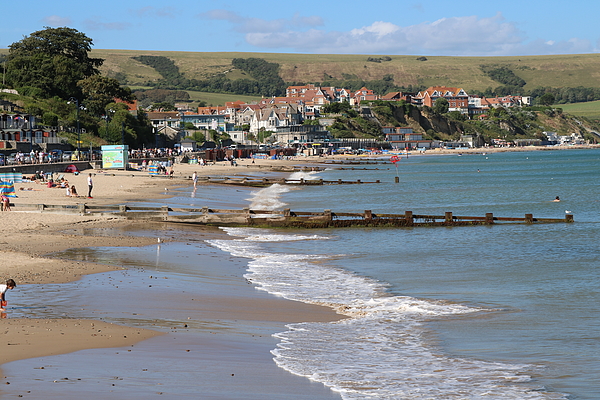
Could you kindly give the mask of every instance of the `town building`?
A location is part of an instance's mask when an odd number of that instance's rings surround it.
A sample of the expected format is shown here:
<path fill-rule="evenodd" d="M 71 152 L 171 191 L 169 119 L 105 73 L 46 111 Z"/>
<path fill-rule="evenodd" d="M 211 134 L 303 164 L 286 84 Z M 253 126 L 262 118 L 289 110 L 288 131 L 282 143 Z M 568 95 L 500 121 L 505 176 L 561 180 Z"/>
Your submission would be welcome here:
<path fill-rule="evenodd" d="M 415 133 L 411 127 L 382 127 L 382 132 L 385 136 L 385 141 L 389 143 L 393 149 L 407 149 L 428 148 L 432 147 L 432 140 L 424 140 L 421 133 Z"/>
<path fill-rule="evenodd" d="M 61 139 L 57 137 L 58 127 L 51 128 L 39 126 L 36 121 L 35 116 L 23 113 L 16 113 L 12 114 L 0 114 L 0 149 L 19 149 L 38 145 L 48 149 L 48 144 L 59 144 Z"/>
<path fill-rule="evenodd" d="M 433 107 L 437 99 L 444 98 L 448 101 L 449 111 L 458 111 L 462 113 L 468 113 L 469 101 L 469 96 L 463 88 L 440 86 L 433 86 L 424 91 L 418 92 L 412 99 L 412 103 L 419 106 L 424 106 Z"/>

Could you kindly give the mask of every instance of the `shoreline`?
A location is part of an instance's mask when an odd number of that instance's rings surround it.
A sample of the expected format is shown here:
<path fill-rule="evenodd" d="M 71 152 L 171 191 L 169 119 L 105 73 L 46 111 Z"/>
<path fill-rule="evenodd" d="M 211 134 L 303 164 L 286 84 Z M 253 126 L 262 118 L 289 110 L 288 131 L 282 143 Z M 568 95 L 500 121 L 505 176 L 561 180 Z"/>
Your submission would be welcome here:
<path fill-rule="evenodd" d="M 240 168 L 251 162 L 243 159 L 239 168 L 221 164 L 213 166 L 200 167 L 196 165 L 175 165 L 175 179 L 151 178 L 145 173 L 129 173 L 125 176 L 99 173 L 95 176 L 94 199 L 66 198 L 62 189 L 48 189 L 34 183 L 15 184 L 18 198 L 13 200 L 13 211 L 0 214 L 4 219 L 5 225 L 14 228 L 1 241 L 4 250 L 0 252 L 10 262 L 0 266 L 3 277 L 17 280 L 17 290 L 23 285 L 73 282 L 85 275 L 124 269 L 120 267 L 54 258 L 50 254 L 73 248 L 107 246 L 137 247 L 156 244 L 156 238 L 123 234 L 113 236 L 115 232 L 124 232 L 126 227 L 135 227 L 135 222 L 108 217 L 18 211 L 18 204 L 36 202 L 72 204 L 83 201 L 93 204 L 116 204 L 143 199 L 154 199 L 158 202 L 172 195 L 165 189 L 192 185 L 188 177 L 196 170 L 200 176 L 226 173 L 230 175 L 244 175 L 255 172 L 274 173 L 263 169 Z M 99 322 L 94 315 L 89 319 L 4 319 L 6 333 L 2 342 L 11 352 L 0 357 L 0 365 L 13 361 L 59 354 L 66 354 L 85 349 L 110 348 L 142 344 L 147 339 L 165 334 L 154 330 L 133 328 L 114 324 L 102 325 L 103 335 L 92 336 L 91 327 Z M 223 304 L 223 299 L 205 298 L 214 307 L 203 311 L 216 319 L 223 318 L 240 319 L 244 317 L 257 323 L 266 322 L 264 310 L 277 310 L 278 316 L 270 322 L 286 323 L 312 321 L 315 317 L 319 321 L 333 321 L 344 318 L 327 307 L 311 306 L 269 295 L 261 301 Z M 311 157 L 292 160 L 260 160 L 260 164 L 280 166 L 319 163 L 325 158 Z M 77 176 L 69 175 L 69 179 L 83 189 L 88 170 Z M 247 316 L 233 312 L 245 305 L 254 310 Z M 44 345 L 56 340 L 58 345 L 49 354 Z M 206 229 L 202 231 L 208 237 L 223 235 Z M 12 292 L 7 293 L 10 311 Z M 20 187 L 31 187 L 35 190 L 19 190 Z M 244 279 L 239 276 L 230 279 Z M 447 154 L 462 152 L 457 150 Z"/>
<path fill-rule="evenodd" d="M 63 284 L 99 273 L 128 269 L 122 267 L 58 258 L 55 253 L 73 248 L 122 247 L 131 248 L 156 245 L 156 236 L 148 237 L 133 231 L 153 229 L 169 231 L 168 223 L 147 224 L 116 218 L 98 216 L 18 211 L 20 203 L 68 204 L 84 200 L 92 204 L 114 204 L 151 199 L 158 202 L 171 196 L 169 188 L 191 186 L 190 176 L 195 169 L 200 176 L 221 173 L 246 175 L 249 171 L 244 168 L 218 165 L 201 168 L 195 165 L 175 164 L 175 179 L 153 178 L 144 173 L 127 173 L 127 177 L 99 173 L 95 175 L 94 199 L 66 198 L 63 189 L 49 188 L 31 182 L 15 183 L 17 198 L 11 199 L 14 205 L 11 211 L 0 214 L 7 226 L 15 226 L 11 233 L 0 240 L 4 246 L 0 254 L 12 262 L 0 266 L 4 280 L 11 277 L 17 281 L 17 291 L 30 284 L 39 285 Z M 9 319 L 4 319 L 5 334 L 1 343 L 7 350 L 0 357 L 0 364 L 5 364 L 25 360 L 33 360 L 61 354 L 67 359 L 76 358 L 76 352 L 98 349 L 147 346 L 150 338 L 169 336 L 170 332 L 108 323 L 99 320 L 97 315 L 90 315 L 83 319 L 9 318 L 16 294 L 9 290 L 7 312 Z M 203 307 L 202 317 L 214 320 L 240 320 L 251 325 L 280 326 L 283 331 L 287 323 L 311 321 L 320 322 L 336 321 L 343 317 L 330 308 L 306 304 L 283 299 L 258 291 L 252 286 L 248 286 L 240 272 L 227 279 L 238 281 L 252 289 L 242 301 L 219 296 L 206 296 L 201 299 L 211 307 Z M 271 373 L 282 375 L 277 379 L 291 380 L 290 387 L 307 385 L 318 391 L 330 390 L 299 377 L 292 377 L 273 363 L 268 350 L 261 358 L 262 368 L 273 369 Z M 201 228 L 203 238 L 229 238 L 226 234 L 213 228 Z M 68 180 L 83 188 L 89 169 L 77 176 L 69 175 Z M 296 165 L 298 161 L 273 160 L 275 165 Z M 176 244 L 177 239 L 162 236 L 164 245 Z M 272 348 L 272 338 L 268 335 L 268 348 Z M 253 369 L 251 360 L 247 360 L 247 369 Z M 5 378 L 8 382 L 16 379 L 14 375 Z M 254 350 L 266 351 L 262 344 Z M 33 190 L 19 190 L 30 186 Z M 233 260 L 222 260 L 229 265 Z M 118 185 L 117 196 L 113 189 Z M 245 258 L 233 263 L 245 262 Z"/>

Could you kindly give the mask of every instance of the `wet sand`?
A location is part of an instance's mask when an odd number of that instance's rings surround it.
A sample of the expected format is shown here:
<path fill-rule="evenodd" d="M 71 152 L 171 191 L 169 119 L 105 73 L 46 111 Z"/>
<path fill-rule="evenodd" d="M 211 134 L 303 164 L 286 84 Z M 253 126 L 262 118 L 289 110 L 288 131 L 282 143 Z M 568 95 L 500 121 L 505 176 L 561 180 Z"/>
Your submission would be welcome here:
<path fill-rule="evenodd" d="M 219 279 L 207 279 L 197 286 L 193 301 L 185 294 L 172 290 L 159 296 L 145 280 L 151 279 L 145 274 L 123 284 L 123 275 L 140 273 L 138 269 L 122 265 L 71 259 L 56 253 L 72 248 L 93 248 L 98 246 L 123 247 L 125 252 L 139 247 L 142 251 L 155 251 L 157 234 L 163 238 L 162 248 L 180 245 L 181 237 L 164 233 L 174 230 L 162 224 L 134 226 L 130 222 L 114 218 L 19 211 L 19 204 L 65 204 L 80 202 L 100 204 L 121 204 L 128 201 L 168 198 L 169 188 L 192 185 L 189 179 L 194 170 L 203 175 L 228 174 L 247 174 L 246 169 L 224 165 L 206 167 L 175 165 L 176 179 L 150 178 L 146 173 L 95 173 L 93 199 L 67 198 L 62 189 L 47 188 L 35 183 L 17 183 L 13 211 L 2 213 L 3 223 L 15 228 L 1 240 L 5 262 L 0 266 L 1 280 L 11 277 L 17 281 L 17 288 L 7 293 L 9 303 L 3 323 L 5 333 L 0 342 L 7 350 L 0 353 L 5 383 L 2 394 L 35 398 L 106 398 L 107 388 L 117 394 L 112 398 L 146 398 L 156 394 L 172 395 L 166 397 L 201 398 L 340 398 L 337 394 L 304 378 L 294 376 L 276 367 L 269 352 L 278 342 L 270 335 L 285 330 L 285 323 L 308 321 L 332 321 L 341 318 L 330 309 L 289 301 L 258 291 L 244 280 L 245 260 L 236 259 L 204 244 L 197 255 L 207 271 L 219 271 Z M 201 228 L 194 242 L 227 236 L 214 228 Z M 69 175 L 68 180 L 83 189 L 88 170 L 78 176 Z M 196 371 L 192 379 L 182 380 L 183 369 Z M 295 165 L 298 161 L 276 161 L 278 165 Z M 116 375 L 129 376 L 114 385 Z M 76 301 L 68 297 L 76 293 Z M 66 383 L 53 386 L 48 383 Z"/>

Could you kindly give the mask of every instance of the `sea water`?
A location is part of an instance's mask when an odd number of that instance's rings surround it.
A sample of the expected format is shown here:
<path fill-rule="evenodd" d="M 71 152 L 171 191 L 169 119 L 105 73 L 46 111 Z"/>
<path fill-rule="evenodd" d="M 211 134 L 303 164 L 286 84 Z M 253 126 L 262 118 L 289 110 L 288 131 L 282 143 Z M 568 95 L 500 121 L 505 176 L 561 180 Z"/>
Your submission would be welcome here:
<path fill-rule="evenodd" d="M 490 212 L 499 217 L 523 217 L 527 212 L 541 218 L 564 218 L 566 213 L 574 214 L 575 224 L 498 224 L 494 226 L 280 230 L 225 228 L 234 240 L 216 240 L 211 243 L 234 255 L 249 258 L 246 278 L 259 289 L 293 300 L 332 307 L 349 318 L 336 323 L 295 323 L 276 336 L 280 343 L 272 352 L 277 366 L 326 385 L 348 399 L 560 399 L 564 398 L 593 399 L 600 397 L 600 244 L 600 150 L 572 150 L 410 157 L 402 159 L 395 168 L 392 164 L 369 166 L 364 170 L 330 169 L 304 177 L 382 182 L 370 184 L 294 187 L 277 185 L 251 193 L 247 199 L 252 208 L 289 208 L 301 211 L 316 211 L 402 213 L 407 210 L 417 214 L 483 216 Z"/>
<path fill-rule="evenodd" d="M 292 300 L 331 307 L 348 318 L 335 323 L 294 323 L 275 335 L 278 344 L 271 349 L 275 363 L 284 370 L 330 387 L 346 399 L 597 399 L 600 392 L 600 318 L 600 244 L 600 150 L 574 150 L 462 155 L 404 157 L 398 164 L 354 165 L 355 170 L 343 169 L 295 173 L 290 178 L 322 178 L 326 180 L 357 180 L 382 183 L 321 186 L 274 185 L 263 189 L 201 185 L 194 193 L 191 187 L 169 192 L 174 197 L 160 202 L 179 207 L 247 206 L 256 209 L 291 209 L 295 211 L 311 211 L 405 213 L 444 215 L 447 210 L 462 216 L 482 216 L 490 212 L 499 217 L 523 217 L 527 212 L 541 218 L 563 218 L 567 212 L 574 214 L 575 224 L 498 224 L 493 226 L 285 230 L 241 228 L 224 228 L 231 240 L 211 240 L 210 245 L 246 259 L 245 278 L 258 289 Z M 194 265 L 194 235 L 173 225 L 168 232 L 153 233 L 189 242 L 158 245 L 152 254 L 148 249 L 118 249 L 70 250 L 71 257 L 132 267 L 130 271 L 113 273 L 109 278 L 86 277 L 60 296 L 52 307 L 30 311 L 50 317 L 89 317 L 88 305 L 78 312 L 73 298 L 93 290 L 119 292 L 126 288 L 144 293 L 157 284 L 147 271 L 167 277 L 171 289 L 194 285 L 195 279 L 212 279 L 212 273 Z M 97 310 L 106 321 L 138 324 L 146 319 L 133 307 L 113 316 Z M 188 320 L 167 306 L 164 316 L 151 316 L 168 328 L 169 324 Z M 183 381 L 175 375 L 170 378 L 179 391 L 194 393 L 194 381 Z M 28 310 L 12 310 L 11 317 L 28 316 Z M 93 279 L 109 279 L 103 287 L 93 283 Z M 53 290 L 48 284 L 35 290 Z M 191 369 L 193 364 L 184 364 L 178 368 Z M 551 201 L 559 195 L 562 202 Z"/>

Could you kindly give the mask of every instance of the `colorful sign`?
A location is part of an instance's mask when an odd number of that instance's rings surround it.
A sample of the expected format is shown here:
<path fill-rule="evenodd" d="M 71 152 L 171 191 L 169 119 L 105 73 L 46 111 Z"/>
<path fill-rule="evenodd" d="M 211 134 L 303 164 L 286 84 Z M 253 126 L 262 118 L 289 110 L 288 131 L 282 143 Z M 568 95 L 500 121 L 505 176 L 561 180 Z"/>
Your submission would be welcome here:
<path fill-rule="evenodd" d="M 112 146 L 101 146 L 102 156 L 103 168 L 107 169 L 114 168 L 118 168 L 125 169 L 128 164 L 128 145 L 114 145 Z"/>

